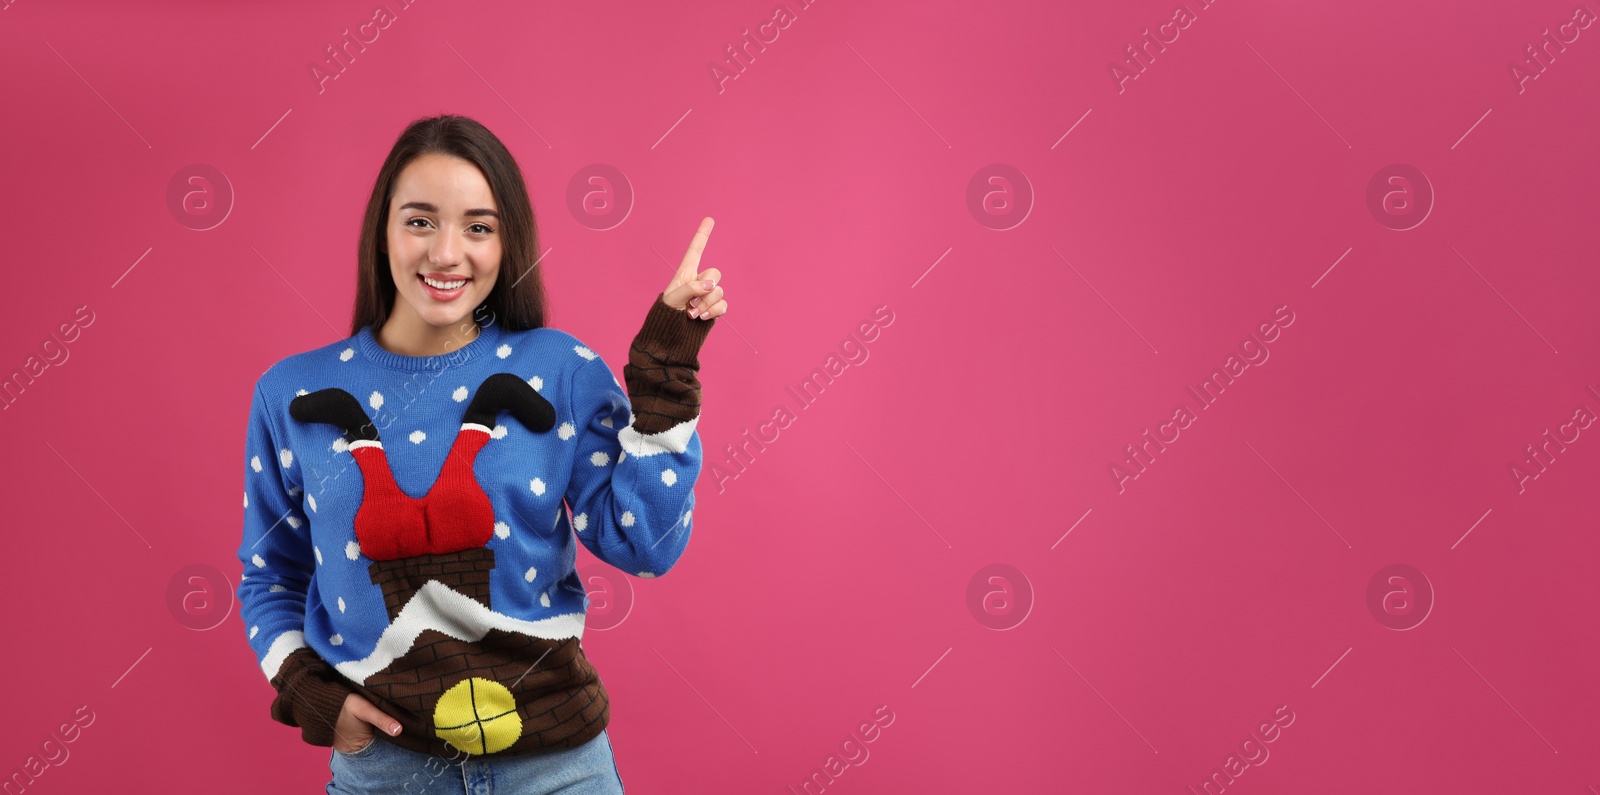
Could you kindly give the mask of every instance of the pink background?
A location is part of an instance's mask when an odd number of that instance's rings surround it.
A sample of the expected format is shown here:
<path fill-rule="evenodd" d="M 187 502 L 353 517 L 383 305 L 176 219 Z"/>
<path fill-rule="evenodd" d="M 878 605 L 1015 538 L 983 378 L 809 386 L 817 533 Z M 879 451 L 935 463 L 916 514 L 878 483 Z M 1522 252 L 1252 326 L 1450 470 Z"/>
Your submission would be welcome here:
<path fill-rule="evenodd" d="M 620 367 L 627 343 L 704 215 L 717 219 L 702 265 L 722 270 L 730 310 L 707 342 L 697 531 L 681 564 L 661 581 L 591 579 L 597 591 L 633 587 L 633 607 L 584 640 L 613 697 L 612 740 L 628 791 L 786 792 L 884 704 L 896 717 L 826 791 L 1187 793 L 1286 704 L 1296 718 L 1227 792 L 1596 792 L 1600 784 L 1595 495 L 1600 427 L 1591 427 L 1520 488 L 1509 466 L 1581 407 L 1600 416 L 1595 252 L 1600 26 L 1586 29 L 1520 91 L 1507 66 L 1573 16 L 1574 2 L 1283 3 L 1183 0 L 1197 18 L 1120 92 L 1107 64 L 1171 17 L 1174 3 L 814 3 L 719 91 L 707 65 L 772 15 L 773 3 L 391 3 L 394 21 L 320 91 L 308 65 L 373 15 L 374 2 L 125 4 L 13 0 L 0 13 L 6 291 L 0 372 L 19 372 L 80 305 L 96 319 L 0 416 L 8 551 L 0 565 L 8 645 L 0 770 L 14 774 L 85 704 L 96 718 L 28 792 L 95 792 L 159 781 L 166 791 L 321 791 L 329 755 L 267 717 L 272 693 L 248 648 L 235 606 L 242 450 L 250 386 L 274 360 L 346 336 L 359 217 L 381 158 L 407 121 L 443 111 L 476 117 L 505 139 L 526 172 L 540 226 L 553 319 Z M 1397 232 L 1367 206 L 1368 186 L 1391 163 L 1419 169 L 1434 192 L 1422 224 Z M 621 170 L 635 193 L 621 224 L 596 232 L 567 201 L 567 185 L 596 162 Z M 1283 305 L 1296 318 L 1208 409 L 1188 393 Z M 218 169 L 234 192 L 198 232 L 166 193 L 193 163 Z M 1182 404 L 1198 418 L 1119 491 L 1109 467 Z M 1432 603 L 1369 608 L 1368 583 L 1389 564 L 1411 565 L 1435 592 Z M 168 586 L 195 563 L 222 573 L 217 602 L 173 605 Z M 968 203 L 992 163 L 1021 172 L 1032 198 L 1010 183 L 986 216 Z M 784 408 L 797 418 L 763 449 L 730 464 L 726 450 Z M 856 358 L 809 408 L 787 390 L 834 357 Z M 987 589 L 1010 595 L 969 608 L 968 585 L 991 563 L 1016 570 Z M 895 318 L 861 354 L 851 335 L 882 306 Z"/>

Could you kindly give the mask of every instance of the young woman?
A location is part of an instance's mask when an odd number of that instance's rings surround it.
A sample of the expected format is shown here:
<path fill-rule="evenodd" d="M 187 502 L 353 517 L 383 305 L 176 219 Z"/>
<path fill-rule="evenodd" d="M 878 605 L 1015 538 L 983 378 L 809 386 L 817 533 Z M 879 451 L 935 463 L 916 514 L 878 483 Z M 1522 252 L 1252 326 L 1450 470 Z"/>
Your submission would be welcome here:
<path fill-rule="evenodd" d="M 362 228 L 352 337 L 274 363 L 256 382 L 248 424 L 239 600 L 249 642 L 274 689 L 271 718 L 301 729 L 304 742 L 331 748 L 329 793 L 446 792 L 458 777 L 464 791 L 610 793 L 623 791 L 608 738 L 609 696 L 580 644 L 588 598 L 574 567 L 576 541 L 632 577 L 661 577 L 681 558 L 690 536 L 695 485 L 700 469 L 698 351 L 726 305 L 718 269 L 698 270 L 713 219 L 703 219 L 677 272 L 649 307 L 623 367 L 626 391 L 600 355 L 567 332 L 546 327 L 535 221 L 520 169 L 500 140 L 470 118 L 443 116 L 416 121 L 400 136 L 377 175 Z"/>

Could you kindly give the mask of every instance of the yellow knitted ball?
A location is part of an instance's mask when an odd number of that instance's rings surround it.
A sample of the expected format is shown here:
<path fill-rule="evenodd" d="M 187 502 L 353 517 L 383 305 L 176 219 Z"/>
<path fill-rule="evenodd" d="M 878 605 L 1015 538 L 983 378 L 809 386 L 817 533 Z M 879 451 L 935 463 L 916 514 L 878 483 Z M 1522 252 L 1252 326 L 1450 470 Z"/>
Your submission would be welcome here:
<path fill-rule="evenodd" d="M 479 677 L 470 677 L 455 684 L 441 696 L 434 710 L 434 723 L 437 734 L 452 746 L 468 754 L 483 754 L 494 753 L 509 747 L 521 737 L 522 723 L 513 694 L 506 687 L 495 681 Z"/>

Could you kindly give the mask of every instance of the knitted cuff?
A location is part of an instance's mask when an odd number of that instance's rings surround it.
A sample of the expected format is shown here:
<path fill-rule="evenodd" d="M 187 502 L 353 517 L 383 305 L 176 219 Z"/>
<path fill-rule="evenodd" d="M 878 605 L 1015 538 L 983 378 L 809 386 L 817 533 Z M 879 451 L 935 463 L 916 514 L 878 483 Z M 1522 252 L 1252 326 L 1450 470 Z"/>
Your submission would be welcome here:
<path fill-rule="evenodd" d="M 697 355 L 716 320 L 702 320 L 689 317 L 686 310 L 675 309 L 665 303 L 664 292 L 657 296 L 635 341 L 648 340 L 658 345 L 665 362 L 698 368 Z"/>
<path fill-rule="evenodd" d="M 700 414 L 701 386 L 698 380 L 698 354 L 715 321 L 690 318 L 685 310 L 674 309 L 664 302 L 664 292 L 657 296 L 630 348 L 628 361 L 623 370 L 634 415 L 633 429 L 644 434 L 660 433 L 680 423 L 695 419 Z"/>
<path fill-rule="evenodd" d="M 347 695 L 353 691 L 336 671 L 311 649 L 303 647 L 291 653 L 271 683 L 278 693 L 271 706 L 271 718 L 288 726 L 301 728 L 303 741 L 313 746 L 332 747 L 335 736 L 335 726 Z"/>

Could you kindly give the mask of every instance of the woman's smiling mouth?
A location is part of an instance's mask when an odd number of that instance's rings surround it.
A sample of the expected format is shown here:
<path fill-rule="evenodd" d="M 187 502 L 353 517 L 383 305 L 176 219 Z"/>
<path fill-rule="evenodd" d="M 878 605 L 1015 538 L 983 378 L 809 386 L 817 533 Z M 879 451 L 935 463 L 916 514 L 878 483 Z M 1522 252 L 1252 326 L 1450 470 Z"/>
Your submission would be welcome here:
<path fill-rule="evenodd" d="M 466 286 L 471 280 L 468 278 L 443 274 L 430 275 L 426 274 L 418 274 L 418 278 L 424 287 L 424 292 L 436 301 L 447 302 L 453 300 L 464 294 Z"/>

